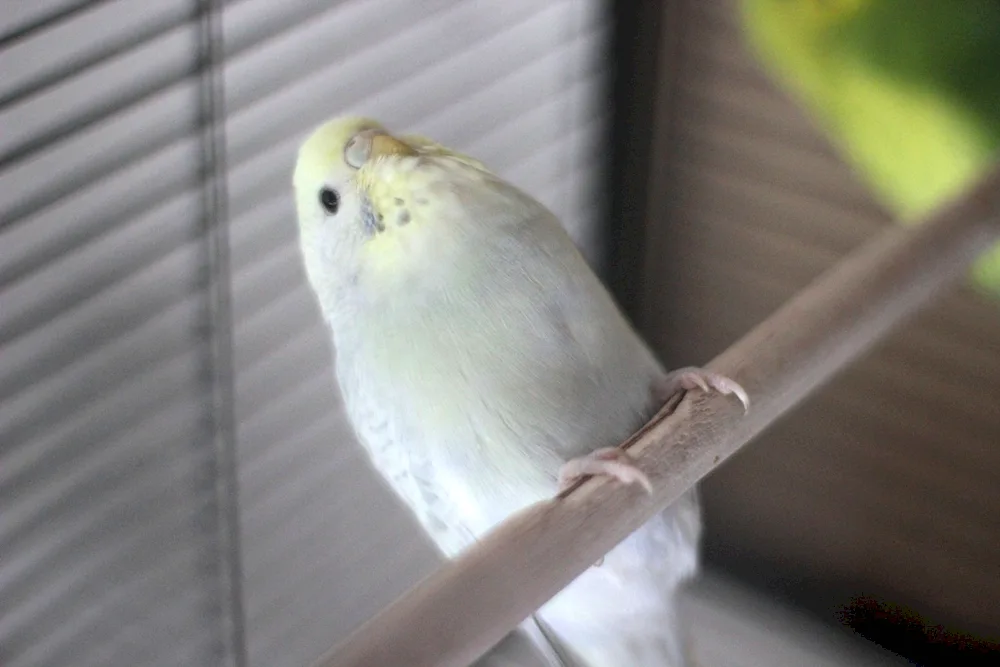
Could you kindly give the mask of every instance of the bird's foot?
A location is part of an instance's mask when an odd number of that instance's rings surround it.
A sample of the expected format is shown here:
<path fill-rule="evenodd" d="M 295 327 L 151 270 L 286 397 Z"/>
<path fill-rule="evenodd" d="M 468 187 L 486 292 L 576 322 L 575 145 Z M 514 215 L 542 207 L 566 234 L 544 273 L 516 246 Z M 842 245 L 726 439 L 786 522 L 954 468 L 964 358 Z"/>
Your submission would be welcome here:
<path fill-rule="evenodd" d="M 572 486 L 582 477 L 588 475 L 600 475 L 612 477 L 625 484 L 639 483 L 648 493 L 653 489 L 648 478 L 634 463 L 626 450 L 616 447 L 609 447 L 596 450 L 584 456 L 572 459 L 563 465 L 559 473 L 559 492 L 564 491 Z"/>
<path fill-rule="evenodd" d="M 652 388 L 655 401 L 661 404 L 678 392 L 698 389 L 705 392 L 714 391 L 724 395 L 733 395 L 742 403 L 745 414 L 749 409 L 750 402 L 747 392 L 735 381 L 727 377 L 704 369 L 693 367 L 685 367 L 671 372 L 653 384 Z"/>

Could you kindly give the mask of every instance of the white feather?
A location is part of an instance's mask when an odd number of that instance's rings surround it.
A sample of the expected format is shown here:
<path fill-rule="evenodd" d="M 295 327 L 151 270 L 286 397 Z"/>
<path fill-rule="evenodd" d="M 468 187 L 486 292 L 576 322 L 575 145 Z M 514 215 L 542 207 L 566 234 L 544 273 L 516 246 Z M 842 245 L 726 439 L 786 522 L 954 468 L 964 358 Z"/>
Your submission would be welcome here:
<path fill-rule="evenodd" d="M 374 271 L 359 259 L 356 279 L 324 302 L 336 345 L 338 378 L 350 418 L 374 462 L 446 555 L 454 555 L 515 511 L 556 494 L 558 469 L 568 460 L 617 443 L 644 423 L 655 410 L 650 386 L 665 374 L 549 211 L 522 192 L 473 166 L 438 157 L 421 159 L 424 176 L 439 169 L 434 216 L 385 233 L 409 239 L 400 260 Z M 539 611 L 539 617 L 580 664 L 592 667 L 680 667 L 685 664 L 674 600 L 677 585 L 696 571 L 700 524 L 697 496 L 689 494 L 620 544 L 599 567 L 591 568 Z M 323 241 L 305 252 L 322 253 Z"/>

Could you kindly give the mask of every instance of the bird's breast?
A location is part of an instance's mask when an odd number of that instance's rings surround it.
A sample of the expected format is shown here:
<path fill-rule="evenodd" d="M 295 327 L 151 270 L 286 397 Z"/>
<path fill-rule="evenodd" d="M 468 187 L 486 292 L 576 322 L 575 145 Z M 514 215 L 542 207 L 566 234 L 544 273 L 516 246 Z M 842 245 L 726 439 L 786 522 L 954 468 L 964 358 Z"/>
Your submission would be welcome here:
<path fill-rule="evenodd" d="M 602 369 L 599 356 L 570 339 L 544 314 L 482 303 L 443 304 L 420 317 L 397 317 L 383 312 L 378 325 L 361 327 L 369 332 L 364 340 L 353 340 L 338 352 L 342 390 L 389 425 L 391 436 L 413 461 L 431 473 L 433 485 L 451 498 L 466 523 L 477 533 L 488 529 L 513 512 L 555 495 L 559 468 L 567 459 L 619 442 L 649 416 L 649 385 L 653 369 L 637 358 L 631 375 L 626 368 Z"/>

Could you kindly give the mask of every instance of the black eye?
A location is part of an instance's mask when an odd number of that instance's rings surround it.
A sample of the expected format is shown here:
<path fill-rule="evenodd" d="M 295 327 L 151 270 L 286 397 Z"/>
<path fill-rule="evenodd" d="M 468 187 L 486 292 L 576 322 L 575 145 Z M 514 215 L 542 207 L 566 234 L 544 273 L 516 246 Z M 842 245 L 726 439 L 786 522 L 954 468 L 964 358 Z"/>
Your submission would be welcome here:
<path fill-rule="evenodd" d="M 319 196 L 320 202 L 323 208 L 330 214 L 336 214 L 338 210 L 340 202 L 340 197 L 336 190 L 328 188 L 324 188 L 320 191 Z"/>

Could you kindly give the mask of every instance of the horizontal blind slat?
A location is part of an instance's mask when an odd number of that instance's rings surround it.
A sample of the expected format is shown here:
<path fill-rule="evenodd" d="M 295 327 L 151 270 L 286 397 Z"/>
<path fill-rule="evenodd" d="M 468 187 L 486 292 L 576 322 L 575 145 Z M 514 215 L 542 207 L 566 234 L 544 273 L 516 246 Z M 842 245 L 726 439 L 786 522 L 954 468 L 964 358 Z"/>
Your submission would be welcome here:
<path fill-rule="evenodd" d="M 107 60 L 153 40 L 160 34 L 177 27 L 191 19 L 193 6 L 190 2 L 176 2 L 136 3 L 129 0 L 93 4 L 91 9 L 29 38 L 22 39 L 5 50 L 5 75 L 0 84 L 0 110 L 13 101 L 53 87 Z"/>

